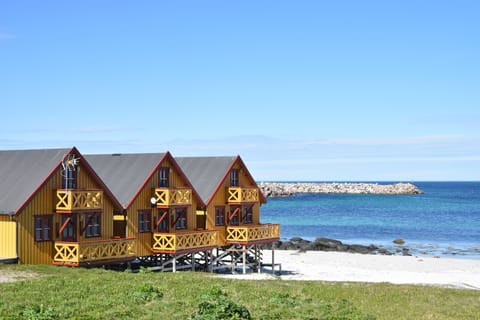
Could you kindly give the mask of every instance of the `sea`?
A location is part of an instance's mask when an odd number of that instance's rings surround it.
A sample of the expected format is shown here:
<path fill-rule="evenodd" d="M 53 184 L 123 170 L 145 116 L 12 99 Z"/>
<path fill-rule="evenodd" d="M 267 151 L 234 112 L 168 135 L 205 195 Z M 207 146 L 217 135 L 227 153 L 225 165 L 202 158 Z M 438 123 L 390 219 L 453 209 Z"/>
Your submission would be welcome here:
<path fill-rule="evenodd" d="M 392 243 L 396 239 L 403 239 L 411 255 L 480 259 L 480 182 L 411 182 L 424 191 L 424 194 L 408 195 L 339 194 L 297 194 L 291 197 L 271 198 L 261 208 L 261 223 L 279 223 L 281 227 L 281 241 L 297 237 L 312 241 L 318 237 L 337 239 L 347 244 L 378 245 L 392 252 L 401 252 L 402 246 Z M 390 184 L 396 182 L 377 182 L 381 184 Z"/>

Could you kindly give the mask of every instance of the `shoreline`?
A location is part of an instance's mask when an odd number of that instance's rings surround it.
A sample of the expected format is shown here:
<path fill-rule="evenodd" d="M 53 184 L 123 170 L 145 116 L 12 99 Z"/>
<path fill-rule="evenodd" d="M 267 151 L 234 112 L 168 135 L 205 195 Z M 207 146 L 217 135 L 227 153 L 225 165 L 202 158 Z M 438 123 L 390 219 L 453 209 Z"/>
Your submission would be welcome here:
<path fill-rule="evenodd" d="M 389 255 L 373 255 L 343 252 L 330 252 L 314 251 L 300 252 L 293 250 L 275 250 L 274 255 L 275 264 L 281 264 L 281 272 L 276 276 L 272 275 L 271 269 L 262 269 L 262 273 L 232 274 L 217 275 L 220 277 L 247 280 L 270 280 L 317 281 L 340 282 L 377 283 L 386 283 L 408 285 L 426 285 L 468 290 L 480 290 L 480 260 L 475 260 L 448 258 L 440 259 L 429 257 L 401 256 Z M 263 260 L 266 264 L 272 261 L 271 250 L 265 250 L 263 254 Z M 278 266 L 274 271 L 279 271 Z"/>
<path fill-rule="evenodd" d="M 299 237 L 293 237 L 289 239 L 281 239 L 275 243 L 275 250 L 296 250 L 300 252 L 314 251 L 329 252 L 344 252 L 375 255 L 408 256 L 438 258 L 445 258 L 475 260 L 480 260 L 480 245 L 476 244 L 466 247 L 451 244 L 417 243 L 407 242 L 402 239 L 393 239 L 387 243 L 365 243 L 360 242 L 348 243 L 335 239 L 322 237 L 318 237 L 312 240 Z M 266 249 L 271 249 L 271 243 L 263 246 Z"/>
<path fill-rule="evenodd" d="M 309 252 L 301 253 L 290 250 L 275 251 L 275 261 L 282 264 L 282 271 L 281 280 L 313 280 L 359 282 L 387 282 L 395 284 L 410 284 L 435 285 L 466 289 L 480 290 L 480 278 L 478 274 L 480 270 L 480 260 L 468 260 L 449 258 L 439 259 L 428 257 L 400 256 L 368 255 L 340 252 Z M 271 257 L 267 254 L 263 257 L 267 261 Z"/>

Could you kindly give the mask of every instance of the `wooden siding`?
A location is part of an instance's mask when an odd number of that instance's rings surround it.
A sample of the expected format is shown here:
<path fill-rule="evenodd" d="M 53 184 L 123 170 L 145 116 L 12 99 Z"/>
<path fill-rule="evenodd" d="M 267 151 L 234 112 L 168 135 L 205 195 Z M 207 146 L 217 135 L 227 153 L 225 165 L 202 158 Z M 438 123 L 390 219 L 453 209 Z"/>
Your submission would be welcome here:
<path fill-rule="evenodd" d="M 59 241 L 58 229 L 61 224 L 61 214 L 55 213 L 56 197 L 56 189 L 62 188 L 62 181 L 61 168 L 59 167 L 56 171 L 43 185 L 19 214 L 15 218 L 18 222 L 18 248 L 19 262 L 26 264 L 50 264 L 53 262 L 54 250 L 54 240 Z M 89 241 L 110 239 L 113 235 L 113 205 L 110 199 L 105 197 L 103 204 L 101 215 L 101 237 L 88 238 Z M 34 217 L 39 215 L 52 215 L 52 235 L 53 241 L 36 242 L 34 239 Z M 89 176 L 86 169 L 82 168 L 82 164 L 80 162 L 80 170 L 77 175 L 77 189 L 100 189 L 100 187 L 93 178 Z M 79 236 L 80 230 L 80 222 L 77 225 L 77 242 L 86 241 L 85 233 Z"/>
<path fill-rule="evenodd" d="M 227 204 L 227 194 L 226 190 L 230 185 L 230 177 L 228 173 L 207 207 L 207 229 L 212 230 L 219 230 L 219 245 L 226 245 L 226 237 L 227 233 L 226 226 L 215 226 L 215 206 L 224 206 L 226 215 L 226 224 L 227 222 L 230 210 L 230 205 Z M 244 170 L 240 170 L 243 169 L 238 161 L 234 164 L 233 169 L 239 170 L 239 185 L 246 188 L 253 187 L 257 187 L 257 185 L 249 179 Z M 245 224 L 241 221 L 239 221 L 239 226 L 246 225 L 254 225 L 260 223 L 260 204 L 256 202 L 253 206 L 252 224 Z"/>
<path fill-rule="evenodd" d="M 136 251 L 138 256 L 148 256 L 152 254 L 153 233 L 148 232 L 140 233 L 138 231 L 138 212 L 151 210 L 152 216 L 152 230 L 154 229 L 155 219 L 157 215 L 157 207 L 152 208 L 150 201 L 151 197 L 154 196 L 154 189 L 158 187 L 159 181 L 159 171 L 157 170 L 147 182 L 143 189 L 127 210 L 127 237 L 133 237 L 137 238 L 136 245 Z M 171 169 L 169 176 L 169 188 L 185 188 L 189 187 L 188 183 L 182 179 L 181 175 L 176 171 L 169 159 L 164 159 L 160 165 L 160 167 Z M 187 207 L 187 230 L 194 230 L 196 227 L 196 214 L 197 200 L 193 196 L 192 205 Z M 175 232 L 175 230 L 171 228 L 171 232 Z"/>
<path fill-rule="evenodd" d="M 9 259 L 17 257 L 17 240 L 16 242 L 17 237 L 16 233 L 17 229 L 15 221 L 10 221 L 10 217 L 6 216 L 7 217 L 0 216 L 0 260 L 5 258 Z"/>

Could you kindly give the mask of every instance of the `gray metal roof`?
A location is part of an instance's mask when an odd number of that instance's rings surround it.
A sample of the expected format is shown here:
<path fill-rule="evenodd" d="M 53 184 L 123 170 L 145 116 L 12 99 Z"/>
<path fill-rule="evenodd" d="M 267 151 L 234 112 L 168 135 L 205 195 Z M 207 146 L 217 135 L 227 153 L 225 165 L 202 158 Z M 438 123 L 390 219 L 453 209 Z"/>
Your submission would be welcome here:
<path fill-rule="evenodd" d="M 207 202 L 211 197 L 215 191 L 221 180 L 226 174 L 236 157 L 229 156 L 227 157 L 175 157 L 176 161 L 200 196 L 202 200 L 205 204 L 209 204 Z"/>
<path fill-rule="evenodd" d="M 165 155 L 165 153 L 141 153 L 137 154 L 112 154 L 84 155 L 84 157 L 107 186 L 124 208 L 126 208 L 140 189 L 142 188 L 147 179 Z"/>
<path fill-rule="evenodd" d="M 0 214 L 14 214 L 22 205 L 41 185 L 52 171 L 60 164 L 64 157 L 71 149 L 44 149 L 42 150 L 22 150 L 0 151 Z"/>

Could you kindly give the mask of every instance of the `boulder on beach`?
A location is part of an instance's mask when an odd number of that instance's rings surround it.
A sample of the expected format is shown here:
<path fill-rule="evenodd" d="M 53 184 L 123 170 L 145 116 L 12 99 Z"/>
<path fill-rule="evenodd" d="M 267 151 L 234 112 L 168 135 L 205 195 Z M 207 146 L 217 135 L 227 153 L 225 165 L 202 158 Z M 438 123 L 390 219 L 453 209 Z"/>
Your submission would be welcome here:
<path fill-rule="evenodd" d="M 264 244 L 263 249 L 271 249 L 274 244 L 275 249 L 284 250 L 298 250 L 302 252 L 311 251 L 317 251 L 346 252 L 366 254 L 372 254 L 391 255 L 392 253 L 385 249 L 374 245 L 367 246 L 358 244 L 345 244 L 338 240 L 321 237 L 316 238 L 313 242 L 299 237 L 294 237 L 287 241 L 279 241 L 272 243 Z"/>

